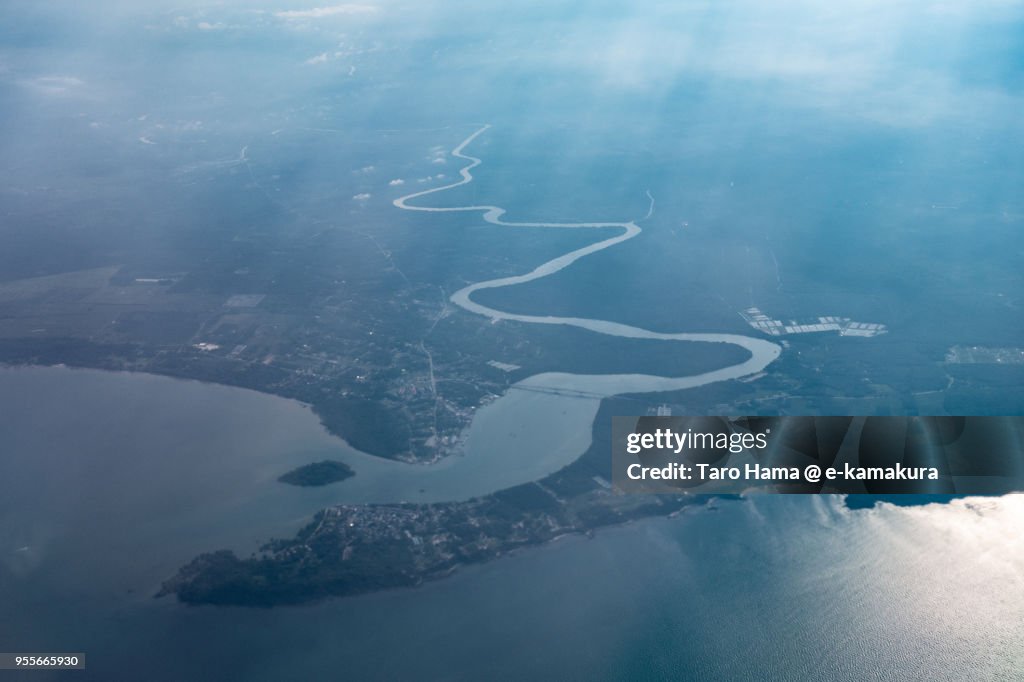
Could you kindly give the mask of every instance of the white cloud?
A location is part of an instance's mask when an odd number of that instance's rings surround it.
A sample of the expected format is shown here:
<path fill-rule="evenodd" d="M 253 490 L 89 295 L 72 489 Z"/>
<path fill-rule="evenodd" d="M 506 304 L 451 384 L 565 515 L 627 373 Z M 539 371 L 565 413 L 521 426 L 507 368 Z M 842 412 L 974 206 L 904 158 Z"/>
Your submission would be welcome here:
<path fill-rule="evenodd" d="M 86 83 L 79 78 L 67 76 L 43 76 L 27 80 L 20 81 L 21 85 L 42 94 L 55 95 L 66 94 L 82 88 Z"/>
<path fill-rule="evenodd" d="M 57 87 L 79 87 L 84 85 L 84 81 L 76 77 L 62 76 L 46 76 L 35 79 L 35 83 Z"/>
<path fill-rule="evenodd" d="M 207 31 L 221 30 L 227 27 L 222 23 L 212 23 L 204 21 L 198 23 L 197 26 L 198 30 Z"/>
<path fill-rule="evenodd" d="M 325 52 L 306 60 L 304 63 L 308 65 L 315 65 L 324 63 L 328 61 L 328 54 Z"/>
<path fill-rule="evenodd" d="M 427 158 L 434 164 L 443 164 L 447 162 L 447 150 L 440 146 L 431 147 L 430 154 Z"/>
<path fill-rule="evenodd" d="M 402 179 L 394 179 L 389 182 L 389 186 L 400 186 L 405 184 L 405 181 Z"/>
<path fill-rule="evenodd" d="M 332 16 L 345 15 L 374 14 L 377 10 L 376 6 L 355 4 L 343 4 L 332 6 L 308 9 L 306 10 L 293 10 L 279 11 L 274 13 L 277 17 L 290 20 L 299 19 L 314 19 Z"/>
<path fill-rule="evenodd" d="M 575 22 L 546 50 L 522 55 L 525 62 L 548 71 L 561 67 L 574 76 L 582 76 L 601 90 L 634 91 L 655 101 L 676 91 L 689 78 L 715 78 L 717 83 L 752 85 L 776 96 L 813 107 L 842 111 L 892 125 L 919 125 L 947 116 L 969 115 L 981 98 L 1014 96 L 1015 92 L 986 92 L 987 85 L 961 83 L 943 67 L 961 55 L 967 38 L 988 22 L 1013 22 L 1019 13 L 1010 0 L 977 0 L 971 3 L 931 0 L 908 4 L 881 0 L 836 0 L 827 4 L 808 0 L 781 0 L 775 3 L 739 0 L 732 3 L 688 3 L 654 2 L 635 12 L 627 12 L 610 20 L 598 17 Z M 702 29 L 714 25 L 713 33 Z M 592 38 L 602 34 L 600 44 Z"/>
<path fill-rule="evenodd" d="M 369 193 L 360 193 L 353 196 L 353 200 L 360 201 L 365 201 L 371 198 L 372 195 Z"/>

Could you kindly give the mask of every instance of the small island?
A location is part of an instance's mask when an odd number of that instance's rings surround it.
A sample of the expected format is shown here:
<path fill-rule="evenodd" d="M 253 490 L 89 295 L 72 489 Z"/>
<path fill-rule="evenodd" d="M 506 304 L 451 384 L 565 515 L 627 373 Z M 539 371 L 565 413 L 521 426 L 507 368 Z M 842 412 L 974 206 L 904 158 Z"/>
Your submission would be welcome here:
<path fill-rule="evenodd" d="M 354 471 L 344 462 L 333 460 L 326 460 L 301 466 L 279 477 L 279 481 L 286 484 L 305 487 L 323 486 L 344 480 L 355 475 Z"/>
<path fill-rule="evenodd" d="M 226 550 L 201 554 L 164 582 L 156 597 L 174 595 L 182 604 L 199 605 L 270 607 L 308 603 L 331 597 L 342 597 L 389 589 L 411 587 L 446 577 L 460 567 L 484 563 L 522 549 L 539 546 L 569 534 L 588 535 L 598 529 L 655 516 L 669 516 L 691 506 L 704 505 L 716 496 L 679 494 L 631 495 L 617 493 L 611 485 L 611 415 L 628 413 L 634 403 L 614 398 L 603 401 L 592 427 L 592 445 L 578 460 L 542 479 L 465 500 L 416 503 L 404 502 L 370 504 L 340 503 L 321 510 L 292 538 L 271 540 L 247 558 Z"/>

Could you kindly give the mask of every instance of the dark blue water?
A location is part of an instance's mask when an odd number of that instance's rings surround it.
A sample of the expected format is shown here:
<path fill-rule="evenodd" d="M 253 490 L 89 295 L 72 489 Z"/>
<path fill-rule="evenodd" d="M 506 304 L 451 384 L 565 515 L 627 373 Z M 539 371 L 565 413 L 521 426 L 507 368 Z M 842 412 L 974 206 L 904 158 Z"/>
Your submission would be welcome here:
<path fill-rule="evenodd" d="M 1024 497 L 957 499 L 941 505 L 850 510 L 839 498 L 774 496 L 719 504 L 670 519 L 655 519 L 601 531 L 592 538 L 573 537 L 456 573 L 424 586 L 294 608 L 256 609 L 189 608 L 151 597 L 160 580 L 198 552 L 284 533 L 307 517 L 301 499 L 274 498 L 274 477 L 284 461 L 325 445 L 314 416 L 293 403 L 235 389 L 135 375 L 53 369 L 7 370 L 1 390 L 0 432 L 6 444 L 0 524 L 0 640 L 7 649 L 82 651 L 88 655 L 88 672 L 75 679 L 445 679 L 754 679 L 831 680 L 874 678 L 881 669 L 892 679 L 1009 679 L 1024 666 Z M 20 412 L 44 413 L 43 403 L 62 413 L 46 432 Z M 20 491 L 35 489 L 45 504 L 12 506 Z M 52 476 L 32 471 L 36 460 L 46 462 Z M 130 422 L 118 416 L 136 409 Z"/>

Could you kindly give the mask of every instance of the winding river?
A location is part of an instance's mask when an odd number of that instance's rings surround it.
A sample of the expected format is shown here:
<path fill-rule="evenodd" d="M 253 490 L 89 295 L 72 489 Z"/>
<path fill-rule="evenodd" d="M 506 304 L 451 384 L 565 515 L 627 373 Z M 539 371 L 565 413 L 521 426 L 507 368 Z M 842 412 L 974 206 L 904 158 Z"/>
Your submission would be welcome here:
<path fill-rule="evenodd" d="M 270 537 L 291 535 L 317 510 L 338 503 L 440 502 L 471 498 L 543 478 L 576 460 L 590 446 L 592 426 L 602 398 L 623 393 L 677 390 L 755 374 L 779 356 L 779 347 L 765 340 L 725 334 L 661 333 L 604 320 L 514 314 L 489 308 L 471 299 L 476 291 L 525 283 L 556 273 L 584 257 L 639 235 L 637 222 L 547 223 L 504 222 L 504 210 L 494 206 L 432 208 L 409 205 L 411 200 L 472 182 L 471 170 L 482 162 L 462 151 L 487 128 L 479 129 L 452 152 L 468 162 L 459 182 L 402 197 L 394 202 L 400 209 L 432 212 L 479 211 L 489 223 L 504 227 L 564 229 L 620 228 L 623 233 L 549 260 L 527 274 L 475 283 L 453 294 L 452 301 L 468 311 L 494 319 L 574 327 L 617 337 L 740 345 L 751 355 L 742 363 L 691 376 L 537 374 L 518 383 L 498 399 L 477 411 L 466 435 L 464 452 L 429 465 L 409 464 L 368 455 L 327 434 L 312 411 L 295 402 L 240 389 L 147 375 L 48 367 L 0 368 L 0 439 L 6 450 L 0 461 L 0 584 L 6 567 L 10 574 L 41 581 L 38 595 L 65 584 L 85 593 L 129 587 L 147 598 L 161 581 L 198 552 L 227 546 L 244 553 Z M 277 483 L 276 477 L 293 467 L 326 458 L 343 460 L 357 472 L 354 478 L 318 489 L 297 489 Z M 124 556 L 139 556 L 139 562 L 123 562 Z"/>
<path fill-rule="evenodd" d="M 486 125 L 469 136 L 452 151 L 452 156 L 470 162 L 460 170 L 460 180 L 450 184 L 406 195 L 395 200 L 393 204 L 400 209 L 427 212 L 481 212 L 485 222 L 502 227 L 568 229 L 621 228 L 621 234 L 572 251 L 545 262 L 526 274 L 474 283 L 454 293 L 450 301 L 466 310 L 496 320 L 509 320 L 532 324 L 567 325 L 602 334 L 620 337 L 672 341 L 730 344 L 742 347 L 750 353 L 750 358 L 742 363 L 696 375 L 673 377 L 638 374 L 587 375 L 564 373 L 544 373 L 532 376 L 517 383 L 512 388 L 541 389 L 583 394 L 598 399 L 626 393 L 645 393 L 680 390 L 751 375 L 763 370 L 780 355 L 781 346 L 762 339 L 740 335 L 690 332 L 664 333 L 604 320 L 568 317 L 515 314 L 494 309 L 474 301 L 471 296 L 478 291 L 527 283 L 557 273 L 583 258 L 636 237 L 643 231 L 635 221 L 559 223 L 543 222 L 511 222 L 503 220 L 506 210 L 498 206 L 484 205 L 449 207 L 428 207 L 409 204 L 411 200 L 446 191 L 470 183 L 473 179 L 472 170 L 482 164 L 482 160 L 464 153 L 464 149 L 491 127 Z M 652 202 L 646 218 L 653 213 L 654 199 L 648 194 Z"/>

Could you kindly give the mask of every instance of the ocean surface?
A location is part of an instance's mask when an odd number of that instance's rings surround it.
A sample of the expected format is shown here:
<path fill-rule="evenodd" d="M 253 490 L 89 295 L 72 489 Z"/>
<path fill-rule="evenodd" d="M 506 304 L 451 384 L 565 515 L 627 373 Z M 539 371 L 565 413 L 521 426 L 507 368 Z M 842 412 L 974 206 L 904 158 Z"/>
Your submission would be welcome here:
<path fill-rule="evenodd" d="M 760 497 L 599 531 L 592 538 L 570 537 L 415 587 L 294 608 L 262 609 L 191 607 L 152 597 L 162 579 L 200 552 L 224 547 L 245 554 L 270 537 L 290 534 L 333 496 L 344 497 L 342 485 L 311 491 L 286 487 L 274 479 L 286 470 L 346 445 L 326 434 L 310 411 L 297 403 L 242 390 L 150 376 L 51 368 L 0 370 L 0 640 L 9 650 L 85 652 L 89 669 L 74 679 L 118 680 L 247 679 L 739 679 L 835 680 L 848 679 L 1013 680 L 1024 667 L 1024 496 L 954 500 L 950 504 L 849 510 L 837 497 Z M 33 671 L 25 680 L 64 679 Z"/>

